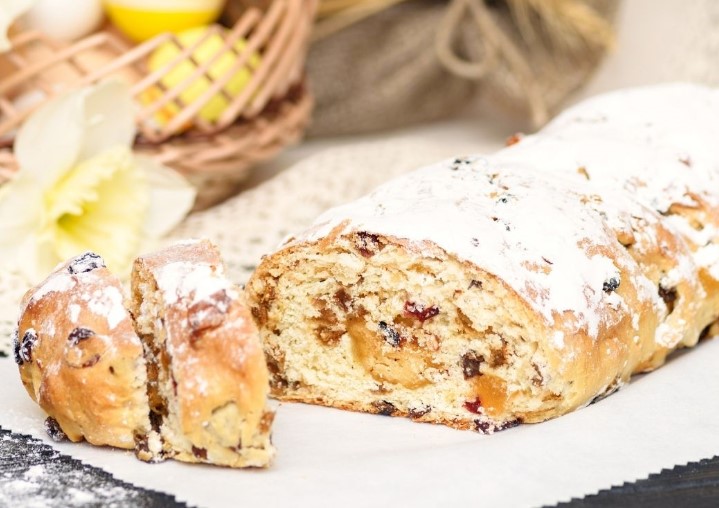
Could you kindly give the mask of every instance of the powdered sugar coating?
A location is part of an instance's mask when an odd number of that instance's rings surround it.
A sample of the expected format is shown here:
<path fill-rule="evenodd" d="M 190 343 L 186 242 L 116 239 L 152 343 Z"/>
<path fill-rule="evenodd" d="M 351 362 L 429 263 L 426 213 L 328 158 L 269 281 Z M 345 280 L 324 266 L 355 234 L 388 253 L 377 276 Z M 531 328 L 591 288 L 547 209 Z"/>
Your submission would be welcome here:
<path fill-rule="evenodd" d="M 640 301 L 660 308 L 665 305 L 657 295 L 656 286 L 641 273 L 635 261 L 617 244 L 618 233 L 633 233 L 632 222 L 655 223 L 661 219 L 664 227 L 676 231 L 686 228 L 688 219 L 673 214 L 668 221 L 658 215 L 668 213 L 673 205 L 696 206 L 696 200 L 719 205 L 716 189 L 719 182 L 719 157 L 713 147 L 719 133 L 719 96 L 715 90 L 691 85 L 666 85 L 605 95 L 568 110 L 543 131 L 489 157 L 475 157 L 445 161 L 391 181 L 356 202 L 330 210 L 317 219 L 313 228 L 292 242 L 317 241 L 339 226 L 342 232 L 364 231 L 408 240 L 424 256 L 432 253 L 421 251 L 427 240 L 461 259 L 466 260 L 499 277 L 552 325 L 556 313 L 572 313 L 576 327 L 595 337 L 603 321 L 616 313 L 603 312 L 608 307 L 630 312 L 619 293 L 602 290 L 604 283 L 624 272 L 637 291 Z M 701 247 L 694 258 L 678 254 L 677 270 L 666 277 L 696 280 L 696 265 L 717 266 L 714 246 Z M 700 246 L 716 235 L 708 230 L 692 233 Z M 674 340 L 659 332 L 657 341 L 668 344 Z"/>
<path fill-rule="evenodd" d="M 181 300 L 190 306 L 202 302 L 213 302 L 224 306 L 224 311 L 228 310 L 227 305 L 217 301 L 217 294 L 232 293 L 233 297 L 237 295 L 228 279 L 223 276 L 222 266 L 202 263 L 182 262 L 173 262 L 158 268 L 156 272 L 158 287 L 162 291 L 165 304 L 170 305 L 176 303 Z"/>

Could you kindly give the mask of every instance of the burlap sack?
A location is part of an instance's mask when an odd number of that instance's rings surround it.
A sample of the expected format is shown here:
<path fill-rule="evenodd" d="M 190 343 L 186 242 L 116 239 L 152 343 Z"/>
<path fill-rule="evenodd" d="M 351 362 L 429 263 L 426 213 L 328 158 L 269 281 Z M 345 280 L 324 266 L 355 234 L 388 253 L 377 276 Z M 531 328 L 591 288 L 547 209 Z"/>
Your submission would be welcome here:
<path fill-rule="evenodd" d="M 453 114 L 480 93 L 508 113 L 526 118 L 538 126 L 545 122 L 568 94 L 586 81 L 612 43 L 611 23 L 619 0 L 451 0 L 407 0 L 314 42 L 307 64 L 310 82 L 316 98 L 316 109 L 309 135 L 318 136 L 361 133 L 404 126 L 418 122 L 438 119 Z"/>

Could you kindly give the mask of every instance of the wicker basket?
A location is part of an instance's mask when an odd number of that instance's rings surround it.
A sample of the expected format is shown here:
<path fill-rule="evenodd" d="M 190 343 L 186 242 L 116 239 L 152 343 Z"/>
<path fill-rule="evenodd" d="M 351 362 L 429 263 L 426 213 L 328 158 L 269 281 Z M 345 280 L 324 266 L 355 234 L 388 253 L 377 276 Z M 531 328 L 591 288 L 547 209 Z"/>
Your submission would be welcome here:
<path fill-rule="evenodd" d="M 163 34 L 134 47 L 111 29 L 101 31 L 69 45 L 52 40 L 36 32 L 20 33 L 12 39 L 13 49 L 2 56 L 0 63 L 0 181 L 16 167 L 11 151 L 14 134 L 25 118 L 43 103 L 60 93 L 114 76 L 130 82 L 138 108 L 136 149 L 181 172 L 199 189 L 196 209 L 205 208 L 231 195 L 252 165 L 271 157 L 287 145 L 299 139 L 309 119 L 313 100 L 304 85 L 303 68 L 317 0 L 272 0 L 264 11 L 254 7 L 247 8 L 229 31 L 214 25 L 203 38 L 186 47 L 181 46 L 174 34 Z M 147 68 L 147 59 L 158 47 L 170 43 L 178 48 L 178 56 L 153 72 Z M 193 52 L 208 37 L 216 37 L 220 35 L 224 43 L 219 51 L 200 63 L 192 59 Z M 163 85 L 163 77 L 178 64 L 186 61 L 192 62 L 196 70 L 172 87 Z M 223 89 L 241 68 L 246 68 L 253 57 L 255 61 L 248 80 L 237 95 L 230 95 Z M 200 114 L 204 105 L 220 93 L 228 104 L 217 118 L 209 121 Z M 180 95 L 198 79 L 208 79 L 208 87 L 197 99 L 188 104 L 180 102 Z M 212 78 L 209 71 L 218 59 L 229 52 L 235 64 L 221 76 Z M 158 112 L 171 106 L 173 113 L 167 122 L 157 122 Z M 152 101 L 146 100 L 151 91 Z"/>

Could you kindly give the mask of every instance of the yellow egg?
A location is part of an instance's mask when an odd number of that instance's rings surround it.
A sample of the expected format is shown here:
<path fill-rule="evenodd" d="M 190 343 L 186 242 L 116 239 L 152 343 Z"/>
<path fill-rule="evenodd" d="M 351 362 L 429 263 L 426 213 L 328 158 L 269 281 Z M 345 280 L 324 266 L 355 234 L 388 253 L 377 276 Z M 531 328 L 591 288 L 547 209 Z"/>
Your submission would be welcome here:
<path fill-rule="evenodd" d="M 224 43 L 222 35 L 214 34 L 199 45 L 192 54 L 192 59 L 185 59 L 164 75 L 160 82 L 167 91 L 187 79 L 197 68 L 196 62 L 200 65 L 210 59 L 221 50 Z M 260 61 L 259 55 L 255 53 L 249 59 L 246 66 L 238 70 L 224 87 L 224 91 L 230 98 L 238 95 L 250 80 L 252 70 L 256 69 Z M 165 43 L 157 48 L 151 55 L 148 61 L 149 72 L 154 72 L 169 63 L 181 52 L 175 43 Z M 230 103 L 223 93 L 217 93 L 199 110 L 199 117 L 208 122 L 216 122 Z M 207 91 L 213 81 L 202 75 L 195 80 L 180 94 L 179 99 L 183 105 L 191 104 Z M 229 51 L 224 53 L 209 67 L 208 74 L 214 81 L 227 74 L 236 62 L 236 55 Z M 183 47 L 191 46 L 206 34 L 207 27 L 198 27 L 178 34 L 177 39 Z M 180 111 L 177 105 L 170 103 L 155 115 L 155 120 L 162 125 L 166 125 Z M 140 100 L 147 105 L 158 99 L 163 93 L 158 87 L 154 87 L 141 94 Z M 236 53 L 241 53 L 246 45 L 246 41 L 240 39 L 234 46 Z"/>
<path fill-rule="evenodd" d="M 210 24 L 218 18 L 224 4 L 224 0 L 104 0 L 104 6 L 108 16 L 116 27 L 132 40 L 139 42 L 149 39 L 161 33 L 168 32 L 178 33 L 190 28 Z"/>

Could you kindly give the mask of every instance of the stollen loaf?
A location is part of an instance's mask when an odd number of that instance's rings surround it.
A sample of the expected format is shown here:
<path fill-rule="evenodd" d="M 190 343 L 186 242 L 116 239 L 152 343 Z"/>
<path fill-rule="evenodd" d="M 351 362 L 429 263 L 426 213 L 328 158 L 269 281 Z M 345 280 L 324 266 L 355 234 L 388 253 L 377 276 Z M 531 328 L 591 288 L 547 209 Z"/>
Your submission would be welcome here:
<path fill-rule="evenodd" d="M 247 285 L 247 294 L 263 340 L 274 395 L 281 399 L 396 416 L 489 433 L 525 422 L 538 422 L 559 416 L 614 392 L 633 375 L 662 366 L 671 350 L 695 345 L 719 317 L 719 178 L 719 91 L 695 85 L 670 84 L 616 92 L 592 99 L 567 110 L 536 135 L 512 138 L 511 145 L 491 156 L 460 157 L 409 173 L 385 184 L 358 201 L 327 211 L 306 231 L 288 239 L 277 252 L 264 258 Z"/>

